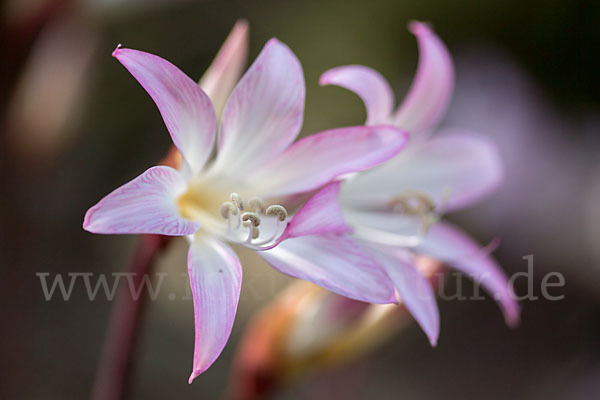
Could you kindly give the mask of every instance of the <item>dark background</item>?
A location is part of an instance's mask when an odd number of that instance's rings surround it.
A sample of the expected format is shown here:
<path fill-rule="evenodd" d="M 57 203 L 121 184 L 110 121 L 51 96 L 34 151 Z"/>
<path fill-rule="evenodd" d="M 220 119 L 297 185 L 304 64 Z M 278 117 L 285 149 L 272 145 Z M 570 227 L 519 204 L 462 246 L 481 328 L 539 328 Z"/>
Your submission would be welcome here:
<path fill-rule="evenodd" d="M 36 273 L 124 272 L 137 238 L 92 235 L 81 230 L 84 212 L 105 194 L 158 161 L 170 146 L 169 136 L 150 98 L 110 55 L 117 44 L 159 54 L 196 79 L 200 77 L 238 17 L 250 22 L 250 61 L 271 36 L 289 45 L 302 62 L 308 87 L 304 134 L 364 121 L 364 111 L 360 99 L 340 89 L 318 87 L 318 75 L 333 66 L 362 63 L 382 71 L 402 99 L 418 63 L 415 40 L 405 27 L 410 19 L 430 21 L 451 50 L 457 66 L 457 89 L 444 125 L 464 127 L 495 138 L 507 164 L 506 182 L 496 195 L 474 209 L 450 216 L 484 244 L 499 236 L 503 241 L 495 255 L 509 274 L 527 269 L 526 255 L 534 255 L 534 291 L 537 296 L 545 273 L 562 272 L 567 285 L 552 292 L 566 296 L 561 301 L 523 301 L 522 325 L 514 331 L 507 328 L 493 302 L 440 301 L 442 329 L 438 346 L 433 350 L 417 327 L 412 325 L 369 356 L 337 370 L 293 384 L 275 398 L 454 399 L 595 399 L 600 393 L 600 167 L 599 153 L 600 59 L 600 2 L 584 1 L 310 1 L 91 1 L 77 2 L 5 2 L 2 23 L 2 133 L 0 147 L 0 293 L 2 316 L 0 332 L 0 399 L 79 399 L 88 397 L 99 358 L 111 303 L 103 299 L 90 302 L 81 286 L 75 288 L 71 299 L 45 301 Z M 237 342 L 250 315 L 290 280 L 251 259 L 244 271 L 245 279 L 262 290 L 245 286 L 232 338 L 220 359 L 192 385 L 187 384 L 193 354 L 193 318 L 191 302 L 161 298 L 150 304 L 141 339 L 130 398 L 218 398 L 228 387 L 228 369 Z M 185 252 L 179 242 L 161 259 L 159 270 L 170 272 L 166 286 L 184 288 Z M 523 293 L 528 289 L 523 279 L 516 290 Z M 352 386 L 351 395 L 341 390 Z"/>

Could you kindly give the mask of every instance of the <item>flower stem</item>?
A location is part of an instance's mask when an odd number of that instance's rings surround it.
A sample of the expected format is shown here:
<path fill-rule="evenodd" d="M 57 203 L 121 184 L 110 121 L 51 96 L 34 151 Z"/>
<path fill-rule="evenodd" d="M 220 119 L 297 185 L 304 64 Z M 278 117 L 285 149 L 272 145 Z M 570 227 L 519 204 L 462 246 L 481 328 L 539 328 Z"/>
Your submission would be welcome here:
<path fill-rule="evenodd" d="M 100 363 L 95 379 L 91 400 L 117 400 L 124 399 L 127 393 L 129 380 L 133 364 L 133 356 L 140 327 L 144 306 L 147 300 L 147 290 L 140 290 L 140 296 L 134 296 L 132 290 L 138 290 L 144 281 L 144 276 L 150 273 L 156 256 L 169 242 L 169 237 L 157 235 L 143 235 L 138 244 L 129 271 L 132 275 L 132 280 L 130 284 L 121 286 L 111 313 L 110 319 Z"/>

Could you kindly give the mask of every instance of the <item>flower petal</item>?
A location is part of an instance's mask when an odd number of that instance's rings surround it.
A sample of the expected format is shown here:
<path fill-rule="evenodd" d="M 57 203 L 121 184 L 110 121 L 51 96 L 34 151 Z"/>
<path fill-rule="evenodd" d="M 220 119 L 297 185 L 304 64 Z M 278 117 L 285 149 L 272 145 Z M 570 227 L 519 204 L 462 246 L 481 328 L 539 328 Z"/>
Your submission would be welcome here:
<path fill-rule="evenodd" d="M 423 232 L 429 222 L 423 216 L 413 215 L 408 215 L 396 212 L 362 211 L 357 211 L 347 207 L 344 211 L 344 217 L 351 227 L 353 227 L 355 237 L 370 242 L 392 246 L 409 247 L 413 247 L 422 241 Z"/>
<path fill-rule="evenodd" d="M 148 93 L 156 104 L 170 133 L 173 142 L 194 174 L 200 171 L 212 152 L 216 133 L 216 116 L 210 100 L 197 83 L 191 79 L 171 63 L 157 56 L 145 52 L 117 47 L 113 54 L 129 71 Z"/>
<path fill-rule="evenodd" d="M 249 181 L 254 182 L 256 187 L 260 187 L 261 192 L 264 197 L 286 195 L 310 191 L 323 185 L 343 174 L 365 170 L 388 160 L 397 154 L 407 143 L 408 135 L 404 132 L 390 126 L 362 126 L 340 128 L 322 132 L 299 140 L 275 160 L 248 177 Z"/>
<path fill-rule="evenodd" d="M 422 328 L 428 337 L 432 346 L 436 345 L 439 336 L 440 324 L 440 319 L 434 291 L 429 280 L 420 273 L 414 264 L 414 257 L 409 253 L 401 248 L 388 246 L 376 245 L 370 245 L 379 257 L 380 263 L 385 269 L 392 281 L 402 303 L 409 311 Z"/>
<path fill-rule="evenodd" d="M 224 109 L 220 134 L 218 139 L 219 153 L 215 167 L 216 171 L 247 171 L 261 165 L 277 156 L 291 144 L 299 132 L 302 125 L 305 95 L 305 84 L 301 65 L 290 49 L 276 39 L 271 39 L 265 46 L 262 51 L 235 88 Z"/>
<path fill-rule="evenodd" d="M 195 237 L 188 254 L 188 270 L 193 299 L 195 319 L 195 342 L 193 368 L 189 383 L 211 366 L 221 353 L 227 342 L 231 332 L 235 317 L 240 294 L 242 279 L 242 271 L 240 261 L 231 248 L 221 242 L 203 236 Z"/>
<path fill-rule="evenodd" d="M 363 173 L 343 186 L 341 195 L 344 202 L 360 209 L 379 207 L 385 207 L 393 197 L 410 191 L 426 194 L 438 207 L 438 211 L 451 211 L 466 207 L 477 202 L 498 187 L 503 177 L 503 167 L 496 145 L 485 138 L 464 132 L 452 131 L 416 144 L 380 168 Z"/>
<path fill-rule="evenodd" d="M 185 219 L 179 215 L 176 203 L 176 198 L 186 190 L 186 184 L 184 179 L 178 171 L 166 166 L 158 166 L 149 169 L 136 178 L 115 190 L 87 211 L 84 221 L 83 228 L 89 232 L 105 234 L 159 234 L 173 236 L 183 236 L 192 234 L 199 229 L 200 225 L 198 222 Z"/>
<path fill-rule="evenodd" d="M 383 76 L 378 72 L 368 67 L 357 65 L 351 65 L 334 68 L 321 75 L 320 80 L 320 85 L 336 85 L 347 89 L 355 93 L 361 98 L 365 105 L 367 112 L 367 119 L 366 124 L 371 125 L 388 123 L 394 106 L 394 96 L 391 87 Z"/>
<path fill-rule="evenodd" d="M 419 49 L 419 60 L 417 72 L 409 92 L 400 106 L 394 118 L 394 124 L 414 134 L 426 131 L 436 126 L 445 113 L 452 94 L 454 83 L 454 69 L 451 57 L 445 45 L 427 24 L 418 22 L 411 22 L 408 29 L 417 37 Z"/>
<path fill-rule="evenodd" d="M 396 301 L 394 290 L 386 274 L 368 252 L 363 249 L 361 245 L 346 234 L 325 234 L 305 236 L 286 240 L 271 250 L 256 252 L 276 269 L 285 274 L 312 282 L 336 293 L 356 300 L 374 303 L 391 303 Z"/>
<path fill-rule="evenodd" d="M 351 229 L 345 222 L 342 212 L 340 208 L 338 198 L 340 190 L 341 182 L 335 182 L 328 185 L 322 189 L 305 203 L 302 207 L 294 216 L 288 225 L 282 237 L 284 239 L 316 234 L 333 233 L 348 233 Z"/>
<path fill-rule="evenodd" d="M 210 66 L 200 80 L 199 85 L 210 98 L 214 106 L 217 115 L 221 115 L 226 101 L 237 83 L 243 71 L 244 66 L 247 61 L 248 49 L 248 22 L 245 20 L 238 20 Z"/>
<path fill-rule="evenodd" d="M 429 255 L 439 260 L 447 263 L 464 273 L 468 274 L 481 284 L 499 304 L 503 312 L 507 324 L 512 327 L 518 325 L 520 309 L 518 304 L 512 296 L 510 290 L 507 276 L 495 260 L 471 238 L 457 228 L 447 223 L 440 222 L 431 227 L 424 241 L 416 250 Z"/>

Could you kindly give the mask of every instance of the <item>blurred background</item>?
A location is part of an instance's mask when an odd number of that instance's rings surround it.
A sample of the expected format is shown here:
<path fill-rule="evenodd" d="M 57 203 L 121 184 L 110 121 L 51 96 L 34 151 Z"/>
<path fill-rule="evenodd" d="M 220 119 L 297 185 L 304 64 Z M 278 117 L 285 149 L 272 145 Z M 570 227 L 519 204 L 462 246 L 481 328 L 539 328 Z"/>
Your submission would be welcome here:
<path fill-rule="evenodd" d="M 555 271 L 564 274 L 566 285 L 551 292 L 565 299 L 524 301 L 521 326 L 514 331 L 507 328 L 493 301 L 440 301 L 441 331 L 438 347 L 433 349 L 414 323 L 376 350 L 346 365 L 309 375 L 279 389 L 272 398 L 417 399 L 596 399 L 600 394 L 600 61 L 600 3 L 582 0 L 532 1 L 464 0 L 451 2 L 428 0 L 317 1 L 9 0 L 2 3 L 0 98 L 0 289 L 2 324 L 0 331 L 0 399 L 83 399 L 89 396 L 102 349 L 111 303 L 101 296 L 91 302 L 82 286 L 76 286 L 68 302 L 57 296 L 46 302 L 37 273 L 64 274 L 71 272 L 113 273 L 125 271 L 138 238 L 94 235 L 81 230 L 84 212 L 104 195 L 163 158 L 171 140 L 151 99 L 110 54 L 117 44 L 151 52 L 172 61 L 195 80 L 202 75 L 237 19 L 246 18 L 250 25 L 250 61 L 271 36 L 288 44 L 302 62 L 308 84 L 304 134 L 365 121 L 361 100 L 342 89 L 318 86 L 319 74 L 332 67 L 347 64 L 366 64 L 385 74 L 401 100 L 418 64 L 416 42 L 405 26 L 412 19 L 431 22 L 454 56 L 457 72 L 457 89 L 443 125 L 471 129 L 497 141 L 507 166 L 506 182 L 497 194 L 479 206 L 449 217 L 485 244 L 497 236 L 503 240 L 495 255 L 509 274 L 528 269 L 525 256 L 534 255 L 534 294 L 539 295 L 544 274 Z M 164 294 L 147 306 L 129 398 L 220 398 L 231 384 L 228 373 L 237 344 L 250 317 L 291 281 L 245 253 L 244 285 L 233 335 L 220 359 L 191 385 L 187 384 L 193 353 L 193 314 L 191 301 L 167 299 L 166 292 L 185 292 L 185 243 L 174 241 L 155 270 L 167 273 Z M 527 281 L 517 279 L 517 293 L 527 292 Z M 467 291 L 473 284 L 465 277 L 460 282 Z M 448 293 L 459 283 L 451 278 Z"/>

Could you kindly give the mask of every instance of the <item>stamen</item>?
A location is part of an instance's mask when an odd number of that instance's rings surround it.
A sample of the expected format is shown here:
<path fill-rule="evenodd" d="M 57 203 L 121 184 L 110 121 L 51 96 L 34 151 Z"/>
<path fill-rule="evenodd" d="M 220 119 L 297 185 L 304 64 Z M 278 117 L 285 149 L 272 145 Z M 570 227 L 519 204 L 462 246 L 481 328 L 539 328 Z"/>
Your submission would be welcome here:
<path fill-rule="evenodd" d="M 283 206 L 277 205 L 270 205 L 266 210 L 266 215 L 269 216 L 277 216 L 279 221 L 284 221 L 286 220 L 288 216 L 287 211 Z"/>
<path fill-rule="evenodd" d="M 241 218 L 244 223 L 250 222 L 252 226 L 257 227 L 261 224 L 261 219 L 259 215 L 253 212 L 246 212 L 244 213 L 243 213 Z"/>
<path fill-rule="evenodd" d="M 407 214 L 407 215 L 422 216 L 435 210 L 435 204 L 425 193 L 409 191 L 401 195 L 395 196 L 388 202 L 388 205 L 392 210 L 401 212 Z"/>
<path fill-rule="evenodd" d="M 238 213 L 238 209 L 232 202 L 226 201 L 221 206 L 220 213 L 223 218 L 228 219 L 230 215 L 236 216 Z"/>
<path fill-rule="evenodd" d="M 394 197 L 388 202 L 388 206 L 392 211 L 418 218 L 419 224 L 414 235 L 404 235 L 366 226 L 355 227 L 355 234 L 366 240 L 371 240 L 390 245 L 406 247 L 415 247 L 421 244 L 427 234 L 430 227 L 438 220 L 439 216 L 436 212 L 436 205 L 432 199 L 425 193 L 413 191 L 408 191 Z"/>
<path fill-rule="evenodd" d="M 254 226 L 254 222 L 251 220 L 244 220 L 243 223 L 244 227 L 248 228 L 248 235 L 244 243 L 247 244 L 251 244 L 252 240 L 256 238 L 260 235 L 260 231 L 258 227 Z"/>
<path fill-rule="evenodd" d="M 267 207 L 262 199 L 255 197 L 250 198 L 245 205 L 249 211 L 241 213 L 240 211 L 244 210 L 244 202 L 240 195 L 236 193 L 232 193 L 229 201 L 224 202 L 221 207 L 221 215 L 228 220 L 227 239 L 236 243 L 241 244 L 256 250 L 263 250 L 271 248 L 277 244 L 277 240 L 282 234 L 285 229 L 285 222 L 288 217 L 287 209 L 280 205 L 272 205 Z M 267 225 L 266 233 L 264 228 L 259 229 L 263 221 L 262 218 L 274 218 L 273 223 Z M 237 216 L 237 225 L 232 228 L 232 217 Z M 238 229 L 248 229 L 248 232 L 242 232 Z M 262 233 L 265 233 L 264 238 L 260 238 Z"/>
<path fill-rule="evenodd" d="M 244 205 L 242 199 L 240 195 L 236 193 L 231 193 L 230 195 L 230 199 L 233 204 L 240 210 L 244 210 Z"/>
<path fill-rule="evenodd" d="M 248 200 L 248 208 L 253 211 L 260 214 L 264 214 L 266 209 L 266 206 L 263 200 L 257 197 L 253 197 Z"/>

